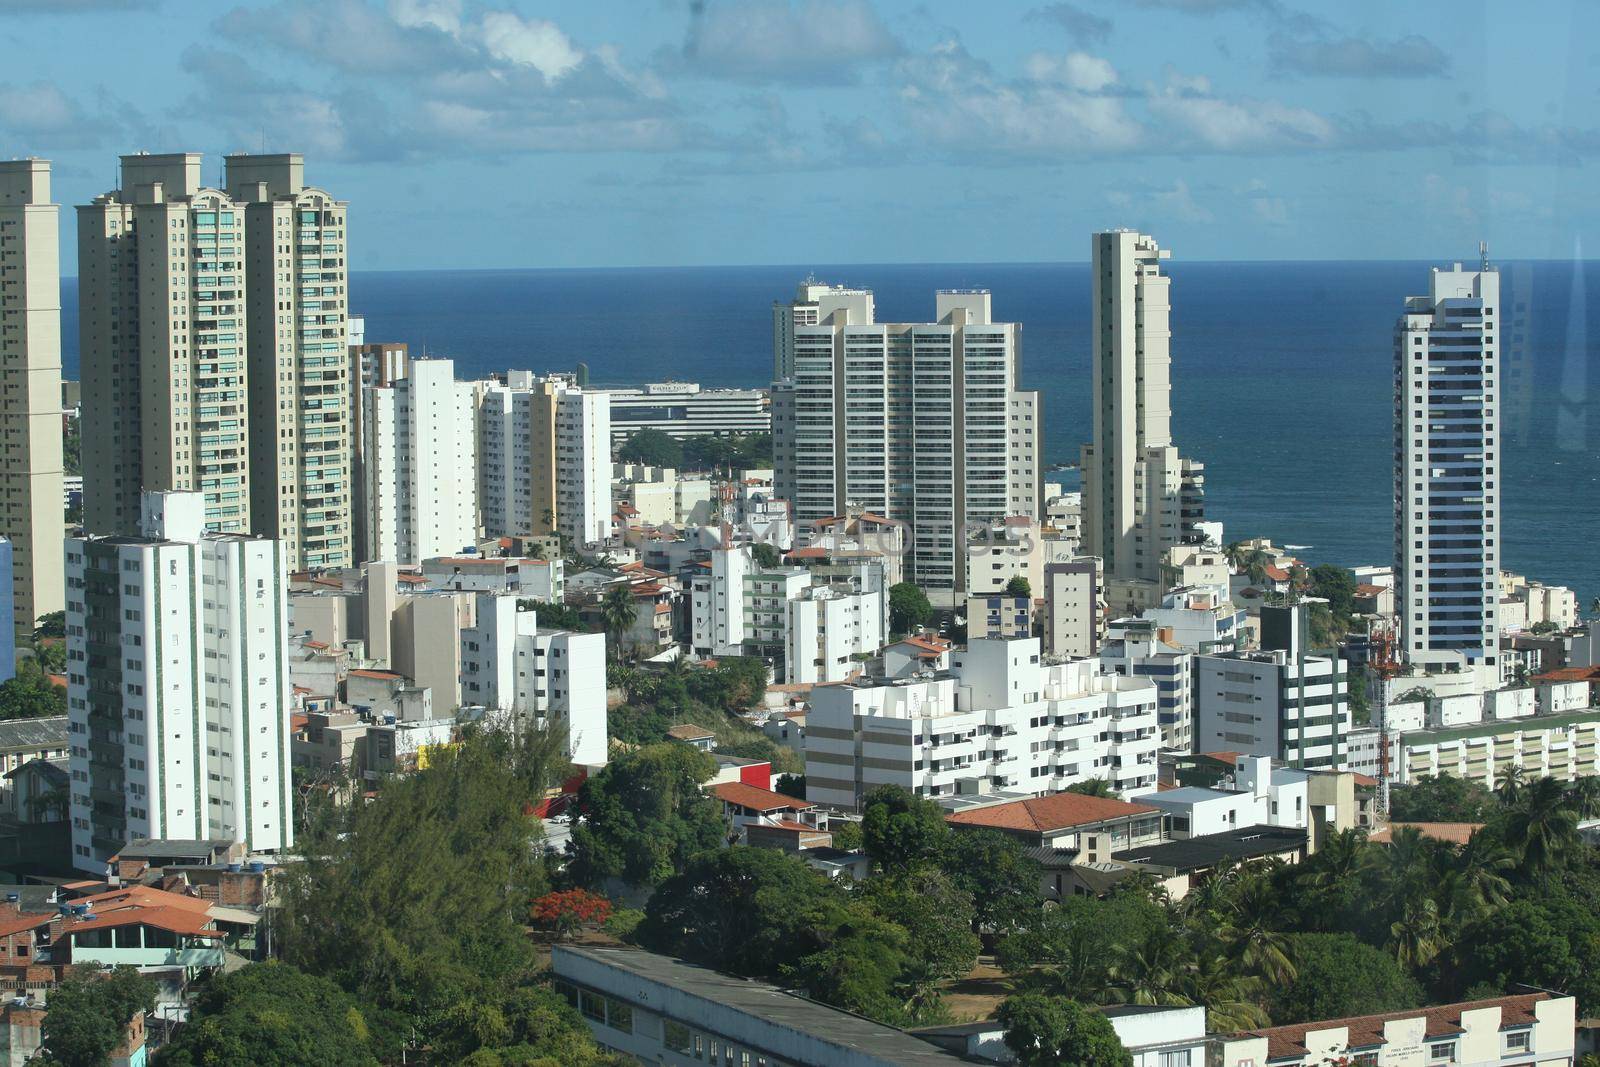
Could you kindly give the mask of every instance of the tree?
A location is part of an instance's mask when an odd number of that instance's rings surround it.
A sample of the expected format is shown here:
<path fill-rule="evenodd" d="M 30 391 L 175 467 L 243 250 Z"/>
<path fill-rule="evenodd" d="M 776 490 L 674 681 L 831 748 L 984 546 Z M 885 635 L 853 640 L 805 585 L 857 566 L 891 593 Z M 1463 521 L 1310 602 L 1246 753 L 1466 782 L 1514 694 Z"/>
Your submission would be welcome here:
<path fill-rule="evenodd" d="M 1353 573 L 1345 568 L 1330 564 L 1322 564 L 1311 568 L 1308 577 L 1312 595 L 1328 600 L 1330 611 L 1340 626 L 1347 626 L 1350 618 L 1355 612 L 1355 597 L 1358 584 Z"/>
<path fill-rule="evenodd" d="M 1290 935 L 1288 948 L 1297 972 L 1294 982 L 1272 984 L 1268 1009 L 1277 1025 L 1396 1011 L 1418 1007 L 1425 999 L 1423 988 L 1391 955 L 1364 943 L 1348 933 L 1307 933 Z"/>
<path fill-rule="evenodd" d="M 998 1019 L 1005 1027 L 1004 1041 L 1022 1067 L 1055 1067 L 1062 1064 L 1072 1064 L 1076 1067 L 1131 1067 L 1133 1060 L 1106 1017 L 1074 1001 L 1035 993 L 1023 993 L 1008 998 L 1000 1005 Z"/>
<path fill-rule="evenodd" d="M 1024 576 L 1016 575 L 1009 579 L 1003 590 L 1003 595 L 1017 597 L 1031 597 L 1031 587 L 1028 579 Z"/>
<path fill-rule="evenodd" d="M 1029 857 L 1015 837 L 991 829 L 961 829 L 951 833 L 944 866 L 959 887 L 971 894 L 975 911 L 975 925 L 979 931 L 999 935 L 1007 933 L 1029 920 L 1040 909 L 1042 870 L 1038 862 Z"/>
<path fill-rule="evenodd" d="M 287 1067 L 311 1062 L 332 1067 L 373 1067 L 377 1065 L 366 1020 L 354 1001 L 336 984 L 276 961 L 253 964 L 232 974 L 216 976 L 201 988 L 188 1021 L 157 1057 L 158 1067 L 192 1067 L 228 1063 L 249 1063 L 263 1067 Z"/>
<path fill-rule="evenodd" d="M 975 914 L 971 895 L 960 889 L 946 873 L 926 866 L 896 878 L 869 879 L 864 892 L 865 901 L 879 916 L 906 929 L 905 959 L 894 981 L 913 1018 L 937 1009 L 937 984 L 969 973 L 976 962 L 980 943 L 972 929 Z"/>
<path fill-rule="evenodd" d="M 65 610 L 58 610 L 39 617 L 37 626 L 34 630 L 32 636 L 33 640 L 36 644 L 43 639 L 51 638 L 56 639 L 64 639 L 66 635 L 65 628 Z"/>
<path fill-rule="evenodd" d="M 1562 783 L 1553 778 L 1542 777 L 1523 788 L 1506 817 L 1504 831 L 1506 840 L 1521 843 L 1524 866 L 1535 875 L 1548 875 L 1563 864 L 1581 843 L 1577 828 L 1577 812 L 1569 804 Z"/>
<path fill-rule="evenodd" d="M 763 542 L 758 542 L 752 546 L 752 556 L 755 563 L 759 568 L 768 570 L 778 567 L 781 563 L 781 556 L 776 546 Z"/>
<path fill-rule="evenodd" d="M 593 627 L 586 622 L 578 610 L 564 604 L 557 604 L 526 598 L 518 599 L 518 610 L 533 610 L 540 626 L 582 633 L 593 632 Z"/>
<path fill-rule="evenodd" d="M 119 966 L 103 976 L 93 965 L 73 969 L 49 995 L 48 1010 L 42 1025 L 44 1057 L 38 1062 L 56 1067 L 101 1067 L 124 1036 L 127 1027 L 135 1015 L 147 1014 L 154 1009 L 157 987 L 153 980 L 140 974 L 133 967 Z"/>
<path fill-rule="evenodd" d="M 530 909 L 531 918 L 537 924 L 553 930 L 558 937 L 568 937 L 583 927 L 603 925 L 612 913 L 611 903 L 606 897 L 581 889 L 571 889 L 548 893 L 533 900 Z"/>
<path fill-rule="evenodd" d="M 782 774 L 777 777 L 774 786 L 774 791 L 803 801 L 806 799 L 806 776 L 802 774 Z"/>
<path fill-rule="evenodd" d="M 1189 987 L 1195 966 L 1194 951 L 1180 930 L 1170 925 L 1149 925 L 1142 938 L 1119 944 L 1117 958 L 1110 969 L 1114 987 L 1128 1003 L 1142 1005 L 1186 1005 L 1190 1002 L 1184 991 Z"/>
<path fill-rule="evenodd" d="M 715 761 L 709 754 L 675 742 L 655 744 L 614 758 L 598 774 L 583 782 L 577 804 L 585 818 L 571 831 L 569 876 L 579 885 L 597 887 L 605 878 L 619 878 L 639 886 L 656 886 L 686 866 L 692 856 L 717 847 L 723 842 L 724 824 L 717 803 L 700 788 L 715 773 Z"/>
<path fill-rule="evenodd" d="M 600 606 L 600 613 L 607 639 L 607 646 L 614 659 L 620 660 L 623 640 L 636 621 L 637 609 L 630 584 L 623 583 L 615 585 L 604 594 Z"/>
<path fill-rule="evenodd" d="M 935 862 L 943 853 L 951 833 L 940 806 L 899 786 L 881 786 L 868 793 L 863 802 L 862 832 L 865 850 L 874 863 L 888 873 L 902 873 L 924 863 Z"/>
<path fill-rule="evenodd" d="M 51 682 L 41 670 L 39 665 L 30 659 L 23 659 L 18 663 L 16 676 L 0 684 L 0 720 L 29 719 L 67 715 L 65 690 Z"/>
<path fill-rule="evenodd" d="M 889 590 L 890 602 L 890 622 L 892 632 L 900 634 L 909 633 L 916 628 L 927 624 L 933 618 L 934 610 L 926 594 L 915 584 L 908 582 L 894 584 Z"/>
<path fill-rule="evenodd" d="M 615 457 L 617 461 L 665 468 L 682 469 L 684 461 L 684 448 L 679 442 L 664 432 L 653 428 L 646 428 L 637 431 L 616 448 Z"/>
<path fill-rule="evenodd" d="M 1593 961 L 1600 958 L 1600 921 L 1587 907 L 1557 892 L 1537 900 L 1517 898 L 1490 913 L 1457 948 L 1462 960 L 1457 980 L 1462 985 L 1488 983 L 1501 990 L 1518 983 L 1567 993 L 1577 998 L 1580 1017 L 1600 1009 L 1600 976 L 1593 970 Z"/>
<path fill-rule="evenodd" d="M 1493 794 L 1479 782 L 1455 776 L 1425 776 L 1408 785 L 1393 787 L 1390 792 L 1390 816 L 1392 820 L 1404 822 L 1484 822 L 1496 806 Z"/>
<path fill-rule="evenodd" d="M 1093 778 L 1068 785 L 1064 791 L 1094 797 L 1114 797 L 1114 791 L 1110 782 L 1104 778 Z"/>
<path fill-rule="evenodd" d="M 1152 929 L 1167 926 L 1168 918 L 1162 907 L 1136 894 L 1124 893 L 1103 900 L 1084 896 L 1070 896 L 1057 906 L 1040 912 L 1029 923 L 1000 941 L 995 952 L 1000 966 L 1009 974 L 1017 976 L 1020 984 L 1055 994 L 1091 1001 L 1107 997 L 1119 946 L 1140 943 Z"/>

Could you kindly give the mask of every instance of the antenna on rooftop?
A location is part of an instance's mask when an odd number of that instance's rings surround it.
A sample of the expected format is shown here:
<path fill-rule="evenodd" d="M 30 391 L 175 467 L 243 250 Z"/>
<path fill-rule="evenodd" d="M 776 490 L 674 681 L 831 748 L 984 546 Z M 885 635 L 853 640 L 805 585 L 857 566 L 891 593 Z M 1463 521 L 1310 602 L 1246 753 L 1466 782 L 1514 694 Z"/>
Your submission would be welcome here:
<path fill-rule="evenodd" d="M 1481 270 L 1487 271 L 1491 270 L 1486 241 L 1480 239 L 1479 247 Z"/>

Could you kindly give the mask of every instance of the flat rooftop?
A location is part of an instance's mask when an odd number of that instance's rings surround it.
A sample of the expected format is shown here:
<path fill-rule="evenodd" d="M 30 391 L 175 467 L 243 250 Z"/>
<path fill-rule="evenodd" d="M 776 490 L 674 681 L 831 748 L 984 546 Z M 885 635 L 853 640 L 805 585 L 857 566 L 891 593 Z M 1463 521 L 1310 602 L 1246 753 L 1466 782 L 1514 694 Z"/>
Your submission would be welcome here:
<path fill-rule="evenodd" d="M 967 1062 L 902 1031 L 810 1000 L 767 983 L 739 978 L 671 957 L 623 946 L 555 945 L 552 953 L 554 971 L 561 976 L 561 956 L 567 953 L 682 992 L 738 1012 L 765 1026 L 776 1026 L 800 1032 L 881 1064 L 911 1067 L 944 1067 Z M 806 1063 L 789 1055 L 782 1056 L 786 1062 Z M 723 1034 L 738 1041 L 739 1034 Z M 660 1006 L 640 1005 L 658 1011 Z"/>
<path fill-rule="evenodd" d="M 1303 829 L 1258 825 L 1218 834 L 1154 844 L 1113 853 L 1112 859 L 1123 863 L 1172 869 L 1181 872 L 1204 869 L 1227 860 L 1242 860 L 1269 856 L 1307 846 L 1307 834 Z"/>

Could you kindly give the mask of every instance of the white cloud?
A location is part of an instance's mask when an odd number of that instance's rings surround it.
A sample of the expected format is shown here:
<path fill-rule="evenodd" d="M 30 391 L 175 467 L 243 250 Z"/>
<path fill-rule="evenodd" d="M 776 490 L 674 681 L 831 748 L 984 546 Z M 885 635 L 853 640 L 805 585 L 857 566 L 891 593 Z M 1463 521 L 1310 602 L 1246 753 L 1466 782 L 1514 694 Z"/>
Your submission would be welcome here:
<path fill-rule="evenodd" d="M 1073 52 L 1064 56 L 1042 53 L 1034 53 L 1027 57 L 1024 63 L 1025 72 L 1030 79 L 1037 82 L 1054 82 L 1082 92 L 1096 92 L 1116 84 L 1118 79 L 1117 71 L 1108 60 L 1081 52 Z"/>
<path fill-rule="evenodd" d="M 731 2 L 705 2 L 691 5 L 691 22 L 680 54 L 661 57 L 665 69 L 754 84 L 847 84 L 857 82 L 864 66 L 902 54 L 904 49 L 866 0 L 735 0 Z"/>
<path fill-rule="evenodd" d="M 1339 141 L 1339 130 L 1330 120 L 1314 111 L 1274 101 L 1216 95 L 1206 77 L 1191 77 L 1171 73 L 1165 86 L 1151 91 L 1147 102 L 1152 115 L 1168 124 L 1175 137 L 1220 152 L 1249 152 L 1331 147 Z"/>
<path fill-rule="evenodd" d="M 526 20 L 511 12 L 487 12 L 483 16 L 476 32 L 486 52 L 495 59 L 535 68 L 549 80 L 554 81 L 569 73 L 583 61 L 584 55 L 554 23 L 541 20 Z"/>

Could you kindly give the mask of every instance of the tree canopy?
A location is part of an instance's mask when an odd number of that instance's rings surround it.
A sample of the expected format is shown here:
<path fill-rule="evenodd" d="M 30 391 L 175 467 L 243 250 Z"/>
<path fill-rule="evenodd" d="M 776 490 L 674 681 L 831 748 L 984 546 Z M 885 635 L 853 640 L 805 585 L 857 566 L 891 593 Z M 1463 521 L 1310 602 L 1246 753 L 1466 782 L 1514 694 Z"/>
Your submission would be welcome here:
<path fill-rule="evenodd" d="M 49 680 L 36 662 L 29 658 L 23 658 L 18 662 L 16 676 L 0 684 L 0 720 L 29 719 L 67 715 L 66 691 Z"/>
<path fill-rule="evenodd" d="M 1024 993 L 1007 998 L 1000 1006 L 998 1018 L 1005 1027 L 1005 1043 L 1022 1067 L 1057 1067 L 1062 1064 L 1072 1064 L 1078 1067 L 1132 1067 L 1132 1056 L 1122 1044 L 1110 1022 L 1104 1015 L 1072 1000 L 1035 993 Z"/>
<path fill-rule="evenodd" d="M 641 886 L 657 886 L 686 865 L 691 857 L 721 845 L 725 830 L 718 803 L 700 789 L 716 770 L 712 756 L 684 744 L 663 742 L 615 757 L 598 773 L 585 781 L 579 792 L 578 807 L 585 817 L 573 830 L 569 846 L 569 876 L 579 885 L 597 887 L 610 877 Z"/>
<path fill-rule="evenodd" d="M 1362 942 L 1349 933 L 1299 933 L 1290 936 L 1290 954 L 1296 969 L 1295 981 L 1274 988 L 1268 1007 L 1274 1023 L 1283 1024 L 1389 1012 L 1417 1007 L 1424 1002 L 1424 990 L 1393 956 Z"/>
<path fill-rule="evenodd" d="M 43 1051 L 33 1062 L 56 1067 L 102 1067 L 122 1039 L 134 1014 L 146 1014 L 154 1009 L 157 990 L 156 982 L 131 967 L 121 966 L 104 975 L 91 965 L 72 969 L 48 996 L 47 1013 L 42 1025 Z"/>
<path fill-rule="evenodd" d="M 898 634 L 909 633 L 917 627 L 925 625 L 933 618 L 934 609 L 926 594 L 912 582 L 901 582 L 889 587 L 889 609 L 891 630 Z"/>
<path fill-rule="evenodd" d="M 1390 791 L 1390 817 L 1396 822 L 1483 822 L 1497 805 L 1494 795 L 1480 783 L 1462 777 L 1447 775 L 1434 777 L 1425 775 L 1410 784 L 1393 786 Z"/>
<path fill-rule="evenodd" d="M 682 469 L 685 457 L 683 445 L 665 432 L 650 427 L 636 431 L 615 449 L 615 458 L 618 462 L 641 464 L 648 466 Z"/>
<path fill-rule="evenodd" d="M 158 1067 L 200 1067 L 228 1063 L 249 1063 L 263 1067 L 291 1067 L 312 1062 L 330 1067 L 375 1067 L 379 1063 L 371 1047 L 371 1036 L 365 1018 L 351 997 L 334 982 L 307 974 L 290 965 L 272 961 L 250 965 L 232 974 L 216 976 L 203 986 L 192 1007 L 190 1018 L 157 1058 Z"/>

